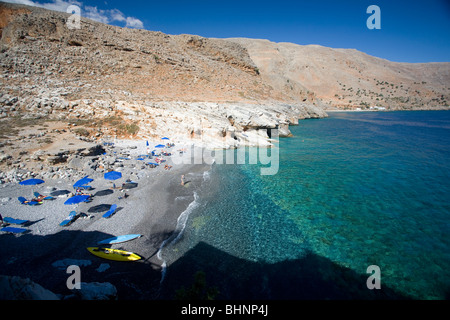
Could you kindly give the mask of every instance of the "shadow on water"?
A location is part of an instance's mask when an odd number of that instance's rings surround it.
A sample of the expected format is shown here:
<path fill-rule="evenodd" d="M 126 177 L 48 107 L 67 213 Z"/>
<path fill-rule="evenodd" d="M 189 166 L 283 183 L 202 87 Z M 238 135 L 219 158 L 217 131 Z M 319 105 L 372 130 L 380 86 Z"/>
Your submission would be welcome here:
<path fill-rule="evenodd" d="M 89 260 L 91 264 L 81 267 L 81 282 L 109 282 L 117 288 L 119 300 L 174 300 L 179 289 L 192 287 L 195 278 L 199 271 L 204 272 L 207 288 L 214 288 L 216 300 L 336 300 L 411 299 L 381 283 L 382 290 L 370 290 L 366 288 L 367 274 L 358 274 L 352 270 L 338 265 L 327 259 L 310 252 L 300 259 L 272 264 L 250 261 L 235 257 L 204 243 L 200 243 L 167 268 L 165 279 L 160 286 L 161 270 L 154 262 L 156 250 L 143 255 L 139 250 L 132 250 L 144 258 L 138 262 L 118 262 L 101 259 L 89 253 L 86 248 L 90 246 L 96 246 L 97 242 L 113 235 L 97 231 L 83 231 L 63 230 L 55 234 L 45 236 L 26 234 L 17 237 L 5 234 L 0 235 L 0 266 L 1 274 L 28 278 L 57 294 L 64 296 L 72 294 L 65 285 L 69 276 L 64 269 L 58 269 L 51 264 L 64 259 Z M 97 271 L 101 264 L 109 264 L 109 269 L 103 272 Z M 146 239 L 150 244 L 163 239 L 165 235 L 161 234 L 157 239 Z"/>
<path fill-rule="evenodd" d="M 271 264 L 260 262 L 253 262 L 232 256 L 205 243 L 201 242 L 182 257 L 168 267 L 165 279 L 161 289 L 161 299 L 171 300 L 175 298 L 178 291 L 182 288 L 186 289 L 195 286 L 194 281 L 196 274 L 200 271 L 206 275 L 206 287 L 217 291 L 216 300 L 351 300 L 397 299 L 406 300 L 411 298 L 385 286 L 381 281 L 381 290 L 369 290 L 366 285 L 369 274 L 358 274 L 352 270 L 338 265 L 328 259 L 309 252 L 303 258 Z"/>

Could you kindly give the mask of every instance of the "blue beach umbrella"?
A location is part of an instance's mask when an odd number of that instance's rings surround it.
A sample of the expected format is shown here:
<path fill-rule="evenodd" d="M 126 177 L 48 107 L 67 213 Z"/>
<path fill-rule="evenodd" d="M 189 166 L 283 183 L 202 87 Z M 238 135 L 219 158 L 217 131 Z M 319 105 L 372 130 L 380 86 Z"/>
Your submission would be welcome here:
<path fill-rule="evenodd" d="M 122 177 L 122 173 L 120 172 L 115 171 L 112 171 L 108 172 L 104 174 L 104 178 L 108 180 L 116 180 Z"/>
<path fill-rule="evenodd" d="M 156 145 L 155 148 L 165 148 L 165 145 L 159 144 L 160 145 Z"/>
<path fill-rule="evenodd" d="M 21 185 L 35 185 L 44 183 L 44 180 L 38 179 L 26 179 L 28 180 L 24 180 L 18 183 Z"/>
<path fill-rule="evenodd" d="M 171 140 L 169 138 L 165 137 L 163 137 L 162 140 Z"/>
<path fill-rule="evenodd" d="M 85 177 L 77 181 L 73 186 L 75 188 L 80 187 L 86 185 L 94 180 L 90 178 L 87 177 L 89 176 L 85 176 Z"/>
<path fill-rule="evenodd" d="M 74 196 L 66 200 L 64 204 L 66 205 L 77 204 L 83 202 L 87 202 L 89 200 L 90 196 L 88 195 L 76 195 L 78 196 Z"/>

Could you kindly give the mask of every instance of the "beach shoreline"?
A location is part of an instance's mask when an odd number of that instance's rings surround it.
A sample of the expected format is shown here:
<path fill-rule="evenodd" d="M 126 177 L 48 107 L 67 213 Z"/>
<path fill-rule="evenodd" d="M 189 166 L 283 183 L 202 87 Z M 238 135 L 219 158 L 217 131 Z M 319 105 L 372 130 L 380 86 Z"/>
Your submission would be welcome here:
<path fill-rule="evenodd" d="M 62 299 L 78 298 L 73 291 L 69 290 L 66 283 L 70 274 L 66 273 L 68 265 L 79 265 L 82 283 L 110 283 L 117 288 L 117 299 L 147 300 L 158 299 L 162 272 L 162 261 L 157 254 L 162 244 L 176 232 L 178 219 L 194 199 L 194 194 L 200 192 L 203 179 L 203 172 L 210 170 L 211 166 L 206 164 L 192 164 L 173 161 L 173 157 L 183 157 L 182 153 L 176 152 L 181 146 L 166 149 L 173 155 L 165 157 L 166 161 L 156 168 L 133 169 L 133 165 L 121 167 L 122 178 L 114 182 L 105 180 L 98 175 L 89 176 L 95 180 L 90 184 L 94 189 L 86 192 L 94 194 L 92 202 L 73 205 L 63 205 L 71 194 L 62 194 L 54 200 L 46 200 L 39 206 L 29 206 L 20 204 L 16 197 L 21 196 L 29 198 L 35 190 L 44 195 L 56 194 L 60 191 L 74 192 L 72 185 L 77 179 L 47 179 L 44 184 L 33 186 L 22 186 L 17 183 L 6 183 L 0 186 L 0 213 L 5 217 L 29 220 L 26 233 L 19 235 L 0 233 L 0 267 L 2 275 L 27 278 L 58 295 Z M 140 238 L 129 242 L 112 245 L 111 248 L 134 252 L 142 257 L 139 262 L 117 262 L 99 258 L 88 252 L 86 247 L 97 246 L 98 241 L 125 234 L 142 234 Z M 79 218 L 66 228 L 58 225 L 73 211 L 85 213 L 87 217 Z M 137 182 L 137 187 L 127 190 L 111 189 L 113 183 L 119 186 L 131 177 L 132 182 Z M 117 204 L 118 208 L 115 214 L 108 219 L 101 217 L 111 204 Z M 185 176 L 186 183 L 181 185 L 181 175 Z M 137 148 L 131 158 L 142 152 Z M 172 166 L 169 170 L 164 169 L 165 164 Z M 129 148 L 125 142 L 124 148 Z"/>

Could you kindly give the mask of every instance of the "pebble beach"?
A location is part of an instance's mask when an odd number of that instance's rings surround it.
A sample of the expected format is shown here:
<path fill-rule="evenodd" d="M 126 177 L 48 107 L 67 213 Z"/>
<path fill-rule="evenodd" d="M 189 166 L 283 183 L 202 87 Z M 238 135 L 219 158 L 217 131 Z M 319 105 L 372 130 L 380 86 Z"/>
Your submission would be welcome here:
<path fill-rule="evenodd" d="M 22 226 L 10 225 L 28 230 L 21 234 L 0 233 L 0 267 L 2 275 L 13 276 L 29 279 L 54 293 L 61 299 L 76 299 L 80 297 L 73 290 L 69 290 L 66 283 L 70 274 L 66 273 L 68 265 L 76 265 L 80 267 L 82 283 L 108 283 L 116 287 L 115 299 L 159 299 L 159 286 L 163 275 L 162 262 L 158 257 L 158 251 L 163 243 L 171 237 L 177 229 L 177 219 L 194 199 L 194 192 L 201 187 L 204 172 L 211 168 L 205 164 L 182 164 L 174 158 L 184 156 L 179 145 L 164 149 L 172 156 L 162 156 L 165 162 L 153 168 L 147 163 L 155 161 L 146 157 L 142 160 L 136 160 L 146 152 L 145 141 L 120 141 L 105 147 L 104 157 L 115 157 L 115 170 L 122 172 L 122 177 L 114 181 L 103 179 L 104 171 L 78 170 L 68 178 L 46 179 L 44 183 L 32 186 L 24 186 L 14 182 L 3 183 L 0 187 L 0 215 L 29 221 Z M 116 249 L 134 252 L 143 258 L 136 262 L 118 262 L 100 258 L 91 254 L 86 248 L 96 246 L 98 241 L 125 234 L 141 234 L 141 237 L 132 241 L 106 246 Z M 92 194 L 91 201 L 70 205 L 63 204 L 76 191 L 72 184 L 87 175 L 94 180 L 88 185 L 92 187 L 86 193 Z M 41 205 L 31 206 L 22 204 L 18 201 L 18 197 L 32 198 L 35 191 L 54 200 L 43 200 Z M 60 226 L 61 222 L 68 216 L 71 211 L 76 211 L 80 216 L 68 226 Z M 101 217 L 113 204 L 117 204 L 117 211 L 109 218 Z M 82 162 L 93 160 L 86 157 L 80 164 L 80 168 L 87 167 Z M 181 175 L 185 175 L 185 184 L 181 184 Z M 171 169 L 163 168 L 167 164 Z M 34 178 L 41 178 L 38 173 Z M 126 153 L 126 157 L 119 156 Z"/>

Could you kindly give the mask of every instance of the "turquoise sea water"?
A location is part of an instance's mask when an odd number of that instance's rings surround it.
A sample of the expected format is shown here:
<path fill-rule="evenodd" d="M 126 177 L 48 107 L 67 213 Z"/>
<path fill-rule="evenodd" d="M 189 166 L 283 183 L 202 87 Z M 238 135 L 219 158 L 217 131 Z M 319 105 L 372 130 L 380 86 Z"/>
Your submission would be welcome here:
<path fill-rule="evenodd" d="M 450 293 L 450 281 L 447 271 L 450 265 L 450 111 L 427 111 L 422 112 L 356 113 L 331 113 L 329 118 L 301 121 L 299 126 L 290 128 L 295 137 L 279 140 L 280 164 L 278 175 L 262 177 L 259 165 L 214 165 L 211 171 L 205 174 L 202 189 L 197 191 L 196 204 L 192 206 L 182 234 L 161 252 L 169 266 L 181 263 L 200 243 L 221 253 L 206 266 L 199 263 L 194 267 L 211 275 L 235 274 L 228 280 L 248 284 L 249 275 L 234 264 L 225 266 L 224 257 L 233 257 L 239 264 L 267 266 L 261 273 L 264 284 L 257 284 L 258 290 L 268 293 L 257 297 L 277 298 L 275 285 L 271 281 L 271 268 L 277 270 L 277 284 L 281 273 L 285 272 L 286 283 L 299 277 L 288 273 L 306 273 L 304 257 L 314 255 L 321 281 L 337 282 L 345 272 L 350 287 L 354 285 L 354 279 L 367 279 L 367 266 L 378 265 L 381 270 L 381 290 L 388 288 L 396 291 L 397 296 L 416 299 L 447 299 Z M 211 283 L 217 285 L 222 292 L 227 291 L 225 284 L 212 276 Z M 283 298 L 290 298 L 290 289 L 288 283 L 283 290 Z M 295 267 L 285 268 L 288 261 L 298 261 Z M 234 291 L 230 289 L 227 298 L 233 298 Z M 349 271 L 356 276 L 348 280 Z M 360 290 L 365 290 L 365 283 L 361 283 Z M 247 298 L 244 292 L 239 298 Z M 297 298 L 295 289 L 292 298 Z"/>

